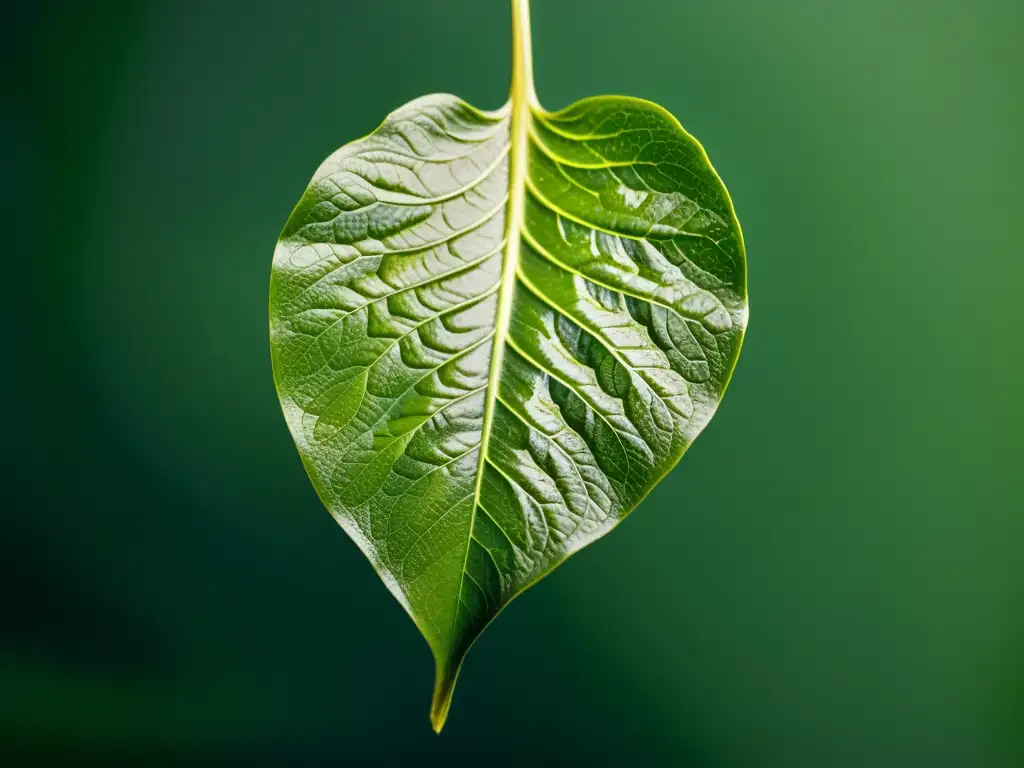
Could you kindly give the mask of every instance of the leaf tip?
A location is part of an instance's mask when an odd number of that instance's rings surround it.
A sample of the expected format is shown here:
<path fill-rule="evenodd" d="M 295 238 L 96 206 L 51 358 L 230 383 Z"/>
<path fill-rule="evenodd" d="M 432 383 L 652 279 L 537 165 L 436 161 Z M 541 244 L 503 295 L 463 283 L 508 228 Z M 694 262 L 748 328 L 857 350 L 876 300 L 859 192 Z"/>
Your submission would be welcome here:
<path fill-rule="evenodd" d="M 431 706 L 430 717 L 432 727 L 435 733 L 440 734 L 446 722 L 451 702 L 452 695 L 454 688 L 453 681 L 439 680 L 435 688 Z"/>
<path fill-rule="evenodd" d="M 446 721 L 447 715 L 447 706 L 440 709 L 431 708 L 431 724 L 435 734 L 440 735 Z"/>
<path fill-rule="evenodd" d="M 453 674 L 447 666 L 438 662 L 435 686 L 431 704 L 430 717 L 432 726 L 435 733 L 440 734 L 447 720 L 460 665 L 456 666 Z"/>

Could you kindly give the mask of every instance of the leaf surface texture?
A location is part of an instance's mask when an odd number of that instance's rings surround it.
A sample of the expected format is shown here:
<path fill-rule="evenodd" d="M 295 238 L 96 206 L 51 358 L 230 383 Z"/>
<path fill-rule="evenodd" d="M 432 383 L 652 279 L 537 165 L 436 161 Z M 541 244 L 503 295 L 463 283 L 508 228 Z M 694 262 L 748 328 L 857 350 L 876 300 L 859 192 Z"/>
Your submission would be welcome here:
<path fill-rule="evenodd" d="M 438 670 L 431 718 L 440 730 L 463 657 L 480 632 L 511 599 L 622 520 L 674 465 L 714 414 L 735 364 L 746 322 L 746 271 L 742 238 L 728 195 L 700 146 L 660 106 L 627 97 L 592 97 L 553 114 L 537 106 L 530 86 L 518 93 L 514 83 L 511 101 L 500 111 L 483 112 L 450 95 L 425 96 L 395 111 L 373 134 L 337 150 L 317 171 L 280 237 L 273 262 L 270 313 L 274 373 L 285 416 L 316 491 L 426 637 Z"/>

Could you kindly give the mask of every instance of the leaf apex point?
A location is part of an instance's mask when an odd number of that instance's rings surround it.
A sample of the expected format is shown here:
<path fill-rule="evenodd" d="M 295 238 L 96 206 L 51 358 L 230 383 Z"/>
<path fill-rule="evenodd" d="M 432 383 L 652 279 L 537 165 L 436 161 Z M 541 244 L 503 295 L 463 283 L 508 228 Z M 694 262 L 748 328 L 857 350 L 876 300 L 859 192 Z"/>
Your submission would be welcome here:
<path fill-rule="evenodd" d="M 450 708 L 457 674 L 453 676 L 448 674 L 446 670 L 439 666 L 434 691 L 431 702 L 430 717 L 432 728 L 436 734 L 440 734 L 446 722 Z"/>

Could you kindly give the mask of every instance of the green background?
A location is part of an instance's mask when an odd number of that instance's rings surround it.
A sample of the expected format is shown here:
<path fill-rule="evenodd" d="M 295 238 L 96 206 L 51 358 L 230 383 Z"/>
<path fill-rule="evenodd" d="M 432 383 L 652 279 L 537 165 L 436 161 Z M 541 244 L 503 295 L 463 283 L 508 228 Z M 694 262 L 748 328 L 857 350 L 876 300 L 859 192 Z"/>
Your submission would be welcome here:
<path fill-rule="evenodd" d="M 1022 322 L 1022 12 L 1012 0 L 600 0 L 535 0 L 533 14 L 538 94 L 550 109 L 605 91 L 646 97 L 667 107 L 702 142 L 731 191 L 748 242 L 752 315 L 746 346 L 721 412 L 684 461 L 623 527 L 564 566 L 503 614 L 468 657 L 446 731 L 435 738 L 426 719 L 433 671 L 426 643 L 317 500 L 290 440 L 273 391 L 267 337 L 267 286 L 274 239 L 317 164 L 334 148 L 371 130 L 391 109 L 424 92 L 451 91 L 487 109 L 503 102 L 509 76 L 508 6 L 503 0 L 74 3 L 48 2 L 7 10 L 0 24 L 5 96 L 0 107 L 6 226 L 3 315 L 3 512 L 0 516 L 0 750 L 30 761 L 47 757 L 210 759 L 232 764 L 575 764 L 717 766 L 1012 766 L 1024 763 L 1024 378 Z"/>

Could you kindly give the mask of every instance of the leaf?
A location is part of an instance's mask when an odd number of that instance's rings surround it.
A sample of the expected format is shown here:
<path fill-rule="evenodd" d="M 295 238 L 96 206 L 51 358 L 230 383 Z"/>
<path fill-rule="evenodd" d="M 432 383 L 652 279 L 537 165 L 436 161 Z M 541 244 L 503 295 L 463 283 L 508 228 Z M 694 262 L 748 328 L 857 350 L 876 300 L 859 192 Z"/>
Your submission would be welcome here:
<path fill-rule="evenodd" d="M 480 111 L 450 95 L 425 96 L 397 110 L 371 135 L 339 149 L 320 167 L 285 227 L 274 255 L 270 307 L 273 366 L 282 408 L 307 470 L 324 504 L 361 549 L 427 639 L 437 664 L 431 720 L 441 730 L 463 657 L 482 630 L 513 598 L 621 521 L 674 465 L 712 417 L 736 362 L 747 318 L 745 259 L 741 233 L 727 193 L 699 144 L 662 107 L 626 96 L 589 98 L 553 114 L 541 109 L 533 93 L 527 0 L 513 0 L 514 70 L 510 101 L 498 112 Z"/>

